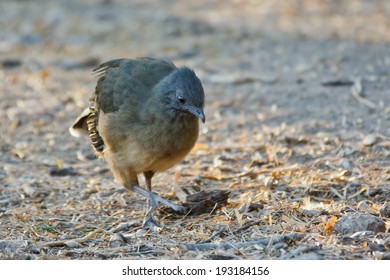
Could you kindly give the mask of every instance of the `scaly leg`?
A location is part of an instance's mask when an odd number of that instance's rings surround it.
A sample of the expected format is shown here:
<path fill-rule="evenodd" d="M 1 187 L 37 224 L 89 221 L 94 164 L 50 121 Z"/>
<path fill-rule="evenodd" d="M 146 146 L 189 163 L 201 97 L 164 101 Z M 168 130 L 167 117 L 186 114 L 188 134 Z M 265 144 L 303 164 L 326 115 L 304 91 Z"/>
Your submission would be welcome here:
<path fill-rule="evenodd" d="M 148 202 L 148 211 L 144 221 L 143 228 L 145 229 L 149 229 L 153 231 L 159 231 L 157 230 L 163 227 L 155 220 L 155 219 L 153 215 L 154 212 L 157 207 L 158 204 L 156 200 L 152 194 L 151 187 L 151 180 L 154 174 L 154 172 L 149 171 L 151 172 L 146 172 L 144 173 L 145 179 L 148 195 L 147 204 Z"/>
<path fill-rule="evenodd" d="M 155 205 L 151 204 L 151 206 L 157 207 L 158 202 L 159 203 L 163 204 L 177 212 L 181 213 L 185 213 L 186 212 L 186 208 L 180 205 L 178 205 L 166 199 L 151 191 L 152 186 L 151 183 L 152 178 L 155 172 L 149 171 L 144 173 L 147 190 L 143 189 L 138 186 L 133 186 L 133 190 L 139 194 L 145 196 L 143 197 L 149 198 L 150 202 L 155 202 Z"/>
<path fill-rule="evenodd" d="M 153 214 L 159 203 L 163 204 L 171 208 L 176 212 L 185 213 L 186 209 L 185 207 L 176 204 L 162 197 L 151 191 L 152 186 L 151 185 L 151 180 L 155 172 L 148 171 L 150 172 L 144 172 L 145 179 L 147 190 L 142 188 L 137 185 L 132 186 L 132 190 L 137 193 L 147 198 L 148 206 L 148 211 L 143 224 L 143 229 L 149 229 L 153 231 L 157 231 L 158 229 L 163 227 L 155 220 Z"/>

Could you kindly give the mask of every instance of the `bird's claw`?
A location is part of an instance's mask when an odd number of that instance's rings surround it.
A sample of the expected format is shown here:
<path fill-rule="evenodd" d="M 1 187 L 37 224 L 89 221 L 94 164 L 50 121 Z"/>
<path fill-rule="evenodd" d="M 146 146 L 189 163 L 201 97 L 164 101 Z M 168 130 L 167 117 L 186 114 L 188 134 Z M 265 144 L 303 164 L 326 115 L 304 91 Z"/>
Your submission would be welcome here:
<path fill-rule="evenodd" d="M 172 207 L 171 205 L 170 208 L 172 209 L 176 212 L 183 214 L 185 214 L 187 212 L 187 208 L 181 205 L 176 204 Z"/>
<path fill-rule="evenodd" d="M 148 202 L 150 207 L 154 210 L 157 206 L 159 203 L 164 205 L 172 209 L 176 212 L 183 214 L 184 214 L 187 212 L 187 208 L 181 205 L 176 204 L 165 198 L 160 196 L 155 193 L 151 192 L 149 192 Z"/>
<path fill-rule="evenodd" d="M 148 215 L 145 219 L 142 228 L 142 230 L 149 230 L 153 232 L 160 232 L 163 227 L 160 223 L 155 220 L 152 216 Z"/>
<path fill-rule="evenodd" d="M 187 212 L 187 208 L 181 205 L 176 204 L 168 200 L 153 193 L 151 193 L 151 197 L 153 197 L 154 201 L 158 203 L 162 204 L 170 208 L 176 212 L 183 214 Z"/>

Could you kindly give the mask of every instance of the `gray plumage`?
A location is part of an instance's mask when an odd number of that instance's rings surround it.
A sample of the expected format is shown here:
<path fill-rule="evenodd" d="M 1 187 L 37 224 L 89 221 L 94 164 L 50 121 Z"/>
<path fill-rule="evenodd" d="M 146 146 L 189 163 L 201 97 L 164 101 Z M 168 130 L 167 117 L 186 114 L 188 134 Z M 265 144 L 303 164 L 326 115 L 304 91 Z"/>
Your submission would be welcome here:
<path fill-rule="evenodd" d="M 137 59 L 117 59 L 102 64 L 94 70 L 99 76 L 94 95 L 91 99 L 91 106 L 82 113 L 70 129 L 71 133 L 77 136 L 83 132 L 87 132 L 98 155 L 106 159 L 116 180 L 125 187 L 147 197 L 151 207 L 148 213 L 145 226 L 158 225 L 151 215 L 159 201 L 178 211 L 184 211 L 183 207 L 177 205 L 151 192 L 151 179 L 154 173 L 166 170 L 184 158 L 190 151 L 196 142 L 199 131 L 199 120 L 206 121 L 203 110 L 204 104 L 204 93 L 202 85 L 192 69 L 185 67 L 178 68 L 170 62 L 151 58 L 141 58 Z M 148 190 L 140 189 L 137 176 L 140 173 L 144 173 Z"/>

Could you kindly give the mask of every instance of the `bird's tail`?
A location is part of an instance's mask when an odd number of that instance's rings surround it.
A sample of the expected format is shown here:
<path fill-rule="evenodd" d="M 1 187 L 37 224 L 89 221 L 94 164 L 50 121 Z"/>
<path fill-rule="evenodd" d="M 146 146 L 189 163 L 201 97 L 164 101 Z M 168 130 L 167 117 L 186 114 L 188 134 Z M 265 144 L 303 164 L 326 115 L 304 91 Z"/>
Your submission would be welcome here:
<path fill-rule="evenodd" d="M 75 137 L 79 137 L 82 135 L 88 135 L 88 132 L 87 119 L 91 113 L 90 108 L 88 107 L 80 114 L 73 124 L 69 129 L 70 134 Z"/>
<path fill-rule="evenodd" d="M 99 154 L 103 152 L 105 146 L 104 143 L 103 139 L 101 137 L 97 128 L 98 118 L 98 113 L 93 105 L 88 108 L 90 109 L 90 113 L 87 118 L 86 121 L 88 130 L 88 134 L 95 152 Z"/>
<path fill-rule="evenodd" d="M 85 109 L 79 116 L 74 123 L 69 129 L 72 136 L 78 137 L 82 135 L 88 135 L 90 139 L 92 146 L 97 154 L 99 154 L 103 151 L 105 146 L 104 142 L 99 133 L 97 128 L 98 118 L 98 113 L 96 110 L 94 105 L 92 105 Z"/>

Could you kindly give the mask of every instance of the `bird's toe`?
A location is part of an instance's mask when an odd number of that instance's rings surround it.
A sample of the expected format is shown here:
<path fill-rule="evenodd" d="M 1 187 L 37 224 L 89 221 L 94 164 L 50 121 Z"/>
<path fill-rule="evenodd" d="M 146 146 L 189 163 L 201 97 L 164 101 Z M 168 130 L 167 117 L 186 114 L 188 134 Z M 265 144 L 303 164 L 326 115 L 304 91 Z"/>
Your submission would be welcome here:
<path fill-rule="evenodd" d="M 187 208 L 181 205 L 174 204 L 174 205 L 169 206 L 176 212 L 183 214 L 185 214 L 188 210 Z"/>
<path fill-rule="evenodd" d="M 160 232 L 163 227 L 160 223 L 155 220 L 152 216 L 147 216 L 144 221 L 142 228 L 142 230 L 149 230 L 153 232 Z"/>

